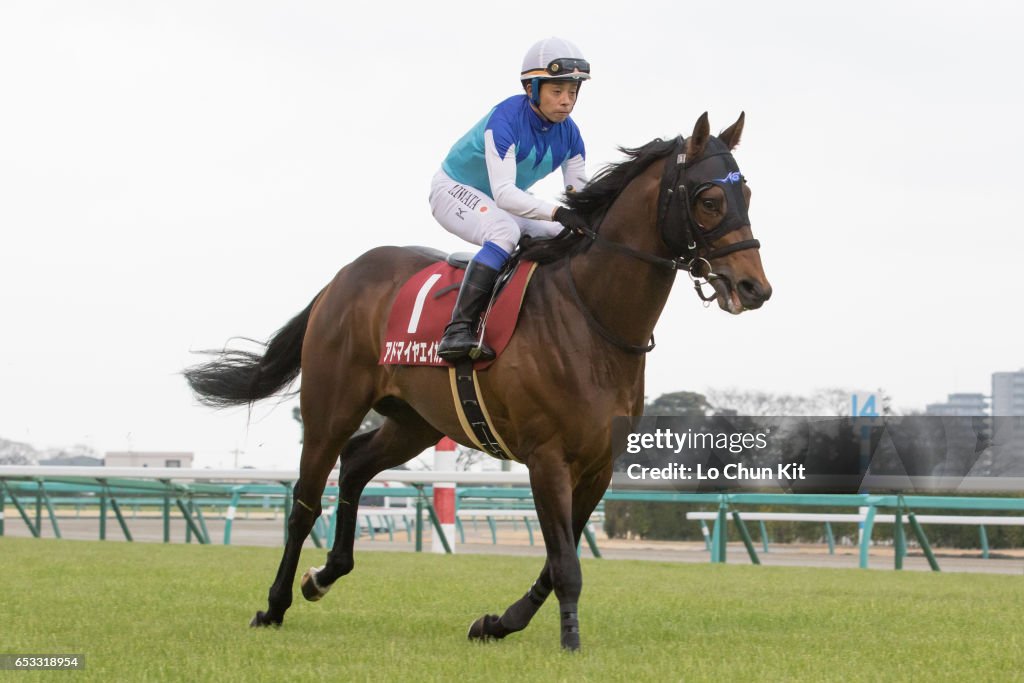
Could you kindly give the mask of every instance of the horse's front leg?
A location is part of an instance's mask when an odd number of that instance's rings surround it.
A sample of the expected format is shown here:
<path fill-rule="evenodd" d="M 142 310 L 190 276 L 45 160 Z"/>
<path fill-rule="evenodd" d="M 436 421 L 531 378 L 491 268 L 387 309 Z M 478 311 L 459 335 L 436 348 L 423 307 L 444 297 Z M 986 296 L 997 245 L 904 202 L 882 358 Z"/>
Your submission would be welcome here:
<path fill-rule="evenodd" d="M 563 649 L 574 651 L 580 649 L 580 630 L 578 616 L 578 603 L 582 588 L 582 574 L 574 537 L 572 521 L 572 500 L 573 486 L 569 466 L 559 457 L 539 457 L 531 460 L 530 479 L 539 521 L 544 538 L 552 586 L 558 600 L 561 629 L 561 645 Z"/>
<path fill-rule="evenodd" d="M 547 560 L 538 578 L 525 595 L 508 607 L 500 617 L 494 614 L 482 616 L 471 625 L 468 636 L 472 640 L 500 639 L 510 634 L 525 629 L 552 591 L 553 584 L 550 560 Z M 574 549 L 578 546 L 585 527 L 607 488 L 611 475 L 611 462 L 606 468 L 580 480 L 572 492 L 572 524 Z"/>
<path fill-rule="evenodd" d="M 573 492 L 569 469 L 560 458 L 546 461 L 534 456 L 530 469 L 531 486 L 547 553 L 547 560 L 539 578 L 524 597 L 508 608 L 503 616 L 487 615 L 477 620 L 470 628 L 468 638 L 484 640 L 502 638 L 511 633 L 525 628 L 553 588 L 559 601 L 560 609 L 562 647 L 568 650 L 579 650 L 579 628 L 577 606 L 582 586 L 582 577 L 576 547 L 573 520 Z"/>

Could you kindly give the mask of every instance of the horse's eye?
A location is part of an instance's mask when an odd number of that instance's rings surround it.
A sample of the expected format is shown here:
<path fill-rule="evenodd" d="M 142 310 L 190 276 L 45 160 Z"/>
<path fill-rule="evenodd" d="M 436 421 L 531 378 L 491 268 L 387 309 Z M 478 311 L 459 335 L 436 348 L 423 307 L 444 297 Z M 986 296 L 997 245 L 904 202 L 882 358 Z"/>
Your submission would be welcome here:
<path fill-rule="evenodd" d="M 703 208 L 708 211 L 714 211 L 716 208 L 716 204 L 714 200 L 710 199 L 703 199 L 702 204 Z"/>

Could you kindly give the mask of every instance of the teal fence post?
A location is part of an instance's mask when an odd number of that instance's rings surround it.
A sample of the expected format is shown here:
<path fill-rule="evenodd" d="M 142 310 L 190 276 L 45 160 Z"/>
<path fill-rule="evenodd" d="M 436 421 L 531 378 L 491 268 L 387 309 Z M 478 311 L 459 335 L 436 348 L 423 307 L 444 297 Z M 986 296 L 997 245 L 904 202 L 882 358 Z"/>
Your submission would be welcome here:
<path fill-rule="evenodd" d="M 496 532 L 496 524 L 492 516 L 488 515 L 487 518 L 492 537 L 492 544 L 496 545 L 497 541 Z"/>
<path fill-rule="evenodd" d="M 189 532 L 195 535 L 197 540 L 201 544 L 208 543 L 208 539 L 204 537 L 203 533 L 191 515 L 191 508 L 194 507 L 190 498 L 188 506 L 179 498 L 176 499 L 176 503 L 183 515 L 185 520 L 187 533 L 187 539 L 189 539 Z"/>
<path fill-rule="evenodd" d="M 202 514 L 201 505 L 197 502 L 194 501 L 192 506 L 195 512 L 196 518 L 198 521 L 199 527 L 202 532 L 201 543 L 206 544 L 210 544 L 211 542 L 210 537 L 203 513 Z"/>
<path fill-rule="evenodd" d="M 40 530 L 34 525 L 28 512 L 24 507 L 13 489 L 8 489 L 11 500 L 19 514 L 34 538 L 40 538 Z"/>
<path fill-rule="evenodd" d="M 99 527 L 99 540 L 106 540 L 107 495 L 105 491 L 101 491 L 100 498 Z"/>
<path fill-rule="evenodd" d="M 123 514 L 121 514 L 121 507 L 113 496 L 111 498 L 111 507 L 114 511 L 114 516 L 118 518 L 118 523 L 121 524 L 121 530 L 125 536 L 125 541 L 130 542 L 134 540 L 131 537 L 131 531 L 128 530 L 128 525 Z"/>
<path fill-rule="evenodd" d="M 415 552 L 422 552 L 423 538 L 422 540 L 423 533 L 422 516 L 423 508 L 422 495 L 422 490 L 420 490 L 420 495 L 417 496 L 416 502 L 415 525 Z"/>
<path fill-rule="evenodd" d="M 43 498 L 51 524 L 56 539 L 61 539 L 62 537 L 59 527 L 56 514 L 51 500 L 45 489 L 43 480 L 39 479 L 39 488 Z"/>
<path fill-rule="evenodd" d="M 908 510 L 908 519 L 920 545 L 925 555 L 932 570 L 936 572 L 941 571 L 923 529 L 918 522 L 914 513 Z"/>
<path fill-rule="evenodd" d="M 859 568 L 866 569 L 869 565 L 869 551 L 876 512 L 877 508 L 873 504 L 868 507 L 866 516 L 862 526 L 862 533 L 860 541 L 860 549 Z"/>
<path fill-rule="evenodd" d="M 0 480 L 0 537 L 4 537 L 5 528 L 5 524 L 4 520 L 5 512 L 6 486 L 4 482 Z"/>
<path fill-rule="evenodd" d="M 712 523 L 711 534 L 711 541 L 709 549 L 710 553 L 710 558 L 712 563 L 718 563 L 718 555 L 717 557 L 720 531 L 721 526 L 717 520 Z"/>
<path fill-rule="evenodd" d="M 589 522 L 583 527 L 583 533 L 584 537 L 587 541 L 589 547 L 594 558 L 601 559 L 602 555 L 598 547 L 595 536 L 590 528 Z"/>
<path fill-rule="evenodd" d="M 894 570 L 903 570 L 903 559 L 905 552 L 905 539 L 903 525 L 903 500 L 901 495 L 898 499 L 898 504 L 895 512 L 894 527 Z"/>
<path fill-rule="evenodd" d="M 835 555 L 835 545 L 834 534 L 830 522 L 826 521 L 825 524 L 825 535 L 830 555 Z"/>
<path fill-rule="evenodd" d="M 237 513 L 237 507 L 240 501 L 241 491 L 241 487 L 233 487 L 232 494 L 225 517 L 225 524 L 223 540 L 224 545 L 230 545 L 231 541 L 231 536 L 234 519 Z"/>
<path fill-rule="evenodd" d="M 759 520 L 759 526 L 763 548 L 763 552 L 768 553 L 769 551 L 769 542 L 767 530 L 766 525 L 764 520 Z"/>
<path fill-rule="evenodd" d="M 733 519 L 738 529 L 749 556 L 753 564 L 760 565 L 760 562 L 753 544 L 752 540 L 740 515 L 738 510 L 733 509 L 732 513 Z"/>
<path fill-rule="evenodd" d="M 986 529 L 984 525 L 979 525 L 979 534 L 983 560 L 989 558 L 989 546 Z M 0 503 L 0 536 L 2 536 L 2 503 Z"/>
<path fill-rule="evenodd" d="M 727 543 L 728 539 L 727 518 L 727 506 L 726 497 L 723 493 L 720 497 L 718 515 L 714 531 L 715 539 L 717 542 L 713 551 L 716 563 L 726 563 L 727 559 Z"/>
<path fill-rule="evenodd" d="M 171 510 L 170 503 L 170 497 L 165 494 L 163 500 L 163 543 L 170 543 L 170 514 Z"/>
<path fill-rule="evenodd" d="M 702 534 L 703 539 L 705 543 L 705 549 L 710 553 L 713 547 L 712 542 L 711 533 L 707 526 L 706 521 L 702 519 L 700 523 Z"/>
<path fill-rule="evenodd" d="M 36 492 L 35 505 L 35 527 L 41 534 L 42 524 L 41 526 L 42 498 L 41 492 L 42 488 L 42 481 L 38 479 L 38 487 Z"/>

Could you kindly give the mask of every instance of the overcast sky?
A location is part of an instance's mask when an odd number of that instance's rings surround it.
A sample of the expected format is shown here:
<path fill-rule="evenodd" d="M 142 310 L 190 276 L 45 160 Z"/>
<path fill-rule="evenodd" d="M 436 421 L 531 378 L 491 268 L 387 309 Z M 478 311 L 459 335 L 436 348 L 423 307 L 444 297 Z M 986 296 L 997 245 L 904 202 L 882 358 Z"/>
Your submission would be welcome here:
<path fill-rule="evenodd" d="M 195 404 L 179 372 L 197 360 L 191 351 L 221 346 L 234 334 L 264 339 L 303 307 L 340 267 L 376 244 L 419 244 L 460 251 L 464 245 L 433 222 L 427 202 L 429 182 L 451 144 L 496 103 L 517 91 L 522 54 L 541 37 L 560 35 L 577 42 L 594 67 L 573 115 L 587 143 L 589 173 L 621 158 L 615 148 L 688 132 L 705 109 L 719 131 L 745 109 L 748 123 L 736 157 L 754 192 L 750 215 L 775 296 L 763 309 L 736 317 L 703 306 L 680 278 L 656 332 L 659 347 L 649 356 L 646 394 L 719 388 L 808 393 L 819 387 L 885 388 L 899 407 L 920 408 L 955 391 L 990 392 L 990 374 L 1024 367 L 1024 326 L 1019 322 L 1024 237 L 1017 203 L 1024 138 L 1022 12 L 1018 2 L 703 3 L 481 3 L 187 2 L 5 0 L 0 7 L 0 436 L 44 448 L 84 443 L 98 450 L 194 450 L 200 466 L 232 465 L 236 448 L 244 465 L 297 467 L 299 426 L 291 418 L 292 401 L 218 413 Z M 559 187 L 555 177 L 534 190 L 553 198 Z"/>

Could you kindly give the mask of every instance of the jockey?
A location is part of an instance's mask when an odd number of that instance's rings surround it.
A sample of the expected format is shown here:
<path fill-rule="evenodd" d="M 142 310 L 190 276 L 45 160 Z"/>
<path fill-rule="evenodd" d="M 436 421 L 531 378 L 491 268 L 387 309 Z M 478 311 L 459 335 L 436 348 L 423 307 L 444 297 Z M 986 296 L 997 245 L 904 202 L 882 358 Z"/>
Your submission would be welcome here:
<path fill-rule="evenodd" d="M 449 362 L 466 356 L 477 345 L 476 330 L 479 316 L 488 303 L 495 280 L 522 235 L 553 237 L 566 228 L 578 231 L 587 226 L 577 211 L 537 198 L 525 191 L 560 166 L 567 191 L 582 189 L 586 182 L 584 142 L 571 116 L 582 82 L 590 78 L 590 67 L 575 44 L 552 36 L 533 45 L 524 57 L 520 79 L 525 92 L 500 102 L 452 147 L 431 183 L 430 204 L 434 218 L 448 231 L 482 247 L 469 264 L 454 307 L 452 318 L 443 335 L 437 354 Z M 494 352 L 481 342 L 480 359 L 494 358 Z"/>

